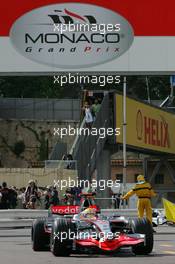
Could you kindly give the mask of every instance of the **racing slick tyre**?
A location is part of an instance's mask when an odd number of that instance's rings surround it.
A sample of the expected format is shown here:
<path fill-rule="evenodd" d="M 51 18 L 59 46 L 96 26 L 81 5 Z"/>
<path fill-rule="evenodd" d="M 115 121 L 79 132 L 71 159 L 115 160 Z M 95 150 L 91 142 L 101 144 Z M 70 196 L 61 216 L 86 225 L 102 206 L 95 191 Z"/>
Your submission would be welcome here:
<path fill-rule="evenodd" d="M 136 233 L 145 234 L 145 242 L 144 244 L 140 244 L 132 247 L 132 250 L 135 255 L 146 255 L 152 252 L 153 248 L 154 241 L 153 236 L 153 229 L 151 223 L 145 218 L 141 219 L 135 219 L 131 220 L 131 228 L 133 233 Z"/>
<path fill-rule="evenodd" d="M 55 220 L 53 225 L 50 243 L 50 248 L 54 256 L 69 256 L 72 250 L 73 246 L 73 240 L 75 233 L 75 229 L 74 225 L 71 221 L 70 219 L 65 219 L 61 218 Z"/>
<path fill-rule="evenodd" d="M 33 250 L 36 251 L 43 251 L 47 249 L 48 249 L 48 247 L 50 239 L 49 234 L 46 233 L 44 227 L 46 218 L 37 218 L 33 223 L 31 232 L 32 246 Z"/>

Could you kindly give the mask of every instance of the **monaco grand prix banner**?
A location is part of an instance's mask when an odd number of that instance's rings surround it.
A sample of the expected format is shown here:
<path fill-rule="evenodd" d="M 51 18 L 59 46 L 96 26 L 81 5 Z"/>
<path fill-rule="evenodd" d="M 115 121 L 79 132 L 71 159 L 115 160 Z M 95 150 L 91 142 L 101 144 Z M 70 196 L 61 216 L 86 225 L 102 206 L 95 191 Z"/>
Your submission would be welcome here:
<path fill-rule="evenodd" d="M 0 74 L 25 72 L 28 73 L 72 71 L 82 72 L 106 72 L 147 73 L 173 73 L 175 69 L 175 15 L 174 17 L 175 3 L 173 0 L 168 0 L 165 2 L 158 0 L 150 1 L 144 0 L 140 1 L 134 0 L 101 0 L 77 1 L 31 0 L 13 0 L 9 1 L 1 1 L 0 6 L 1 15 L 0 38 Z"/>

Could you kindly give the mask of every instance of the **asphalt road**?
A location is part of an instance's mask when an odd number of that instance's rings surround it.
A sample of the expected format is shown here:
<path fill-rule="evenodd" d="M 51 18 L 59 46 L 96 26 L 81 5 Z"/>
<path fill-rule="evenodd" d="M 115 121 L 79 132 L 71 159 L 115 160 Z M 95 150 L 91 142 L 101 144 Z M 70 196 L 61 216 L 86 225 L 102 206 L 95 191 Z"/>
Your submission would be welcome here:
<path fill-rule="evenodd" d="M 7 264 L 60 264 L 80 264 L 78 263 L 89 264 L 124 264 L 129 262 L 131 264 L 144 264 L 143 262 L 147 262 L 145 264 L 157 264 L 155 263 L 164 264 L 175 264 L 175 227 L 162 227 L 157 228 L 157 232 L 155 235 L 155 244 L 154 249 L 151 255 L 147 256 L 134 256 L 129 249 L 124 249 L 115 256 L 89 255 L 73 255 L 69 257 L 65 258 L 55 257 L 49 252 L 33 252 L 31 248 L 30 235 L 30 229 L 14 229 L 4 230 L 0 229 L 0 263 Z"/>

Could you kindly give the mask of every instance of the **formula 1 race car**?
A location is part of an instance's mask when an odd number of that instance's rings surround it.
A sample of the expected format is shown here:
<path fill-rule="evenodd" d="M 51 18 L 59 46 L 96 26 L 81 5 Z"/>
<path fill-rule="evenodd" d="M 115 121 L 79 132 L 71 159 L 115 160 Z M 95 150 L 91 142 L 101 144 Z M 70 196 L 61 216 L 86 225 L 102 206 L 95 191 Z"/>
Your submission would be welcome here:
<path fill-rule="evenodd" d="M 37 219 L 33 222 L 31 235 L 32 239 L 32 246 L 34 251 L 39 251 L 50 250 L 56 256 L 67 256 L 72 253 L 77 254 L 85 253 L 90 254 L 97 253 L 101 254 L 108 253 L 116 253 L 121 247 L 131 247 L 134 254 L 139 255 L 143 255 L 151 253 L 153 248 L 153 231 L 152 226 L 148 220 L 144 219 L 131 219 L 127 220 L 126 218 L 119 216 L 104 216 L 99 213 L 99 208 L 95 205 L 91 205 L 88 207 L 97 210 L 94 218 L 81 218 L 80 206 L 64 206 L 53 206 L 47 218 L 41 218 Z"/>
<path fill-rule="evenodd" d="M 152 217 L 152 221 L 153 227 L 158 227 L 156 226 L 167 224 L 167 220 L 163 211 L 158 209 L 154 209 L 152 215 L 153 219 Z"/>

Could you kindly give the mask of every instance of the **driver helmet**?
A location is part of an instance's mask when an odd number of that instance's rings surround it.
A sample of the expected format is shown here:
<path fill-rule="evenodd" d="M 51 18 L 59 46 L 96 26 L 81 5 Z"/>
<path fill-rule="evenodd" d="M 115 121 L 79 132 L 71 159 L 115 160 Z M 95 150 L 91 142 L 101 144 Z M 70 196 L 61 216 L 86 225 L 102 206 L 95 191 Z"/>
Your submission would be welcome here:
<path fill-rule="evenodd" d="M 83 218 L 93 219 L 96 218 L 96 209 L 94 208 L 89 208 L 85 209 L 82 213 Z"/>

